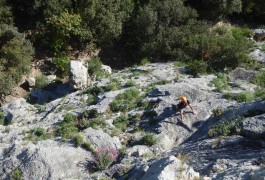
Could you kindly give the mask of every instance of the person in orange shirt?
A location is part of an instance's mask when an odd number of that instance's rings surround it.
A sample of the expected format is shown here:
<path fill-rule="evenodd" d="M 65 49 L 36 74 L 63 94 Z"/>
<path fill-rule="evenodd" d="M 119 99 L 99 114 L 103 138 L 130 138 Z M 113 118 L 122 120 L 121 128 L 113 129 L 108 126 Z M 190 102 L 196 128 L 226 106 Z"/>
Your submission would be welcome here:
<path fill-rule="evenodd" d="M 181 122 L 183 123 L 183 115 L 184 109 L 188 106 L 189 106 L 194 116 L 195 114 L 195 113 L 192 106 L 191 105 L 189 100 L 186 100 L 188 99 L 184 96 L 180 96 L 179 100 L 180 98 L 180 100 L 178 104 L 177 103 L 177 107 L 178 111 L 180 111 Z"/>

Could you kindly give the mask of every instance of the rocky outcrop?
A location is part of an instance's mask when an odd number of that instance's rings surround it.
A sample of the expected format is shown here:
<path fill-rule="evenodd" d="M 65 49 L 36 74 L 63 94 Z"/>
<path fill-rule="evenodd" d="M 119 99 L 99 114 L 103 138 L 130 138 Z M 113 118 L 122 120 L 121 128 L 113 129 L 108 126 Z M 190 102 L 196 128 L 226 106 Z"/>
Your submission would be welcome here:
<path fill-rule="evenodd" d="M 242 179 L 261 178 L 265 174 L 262 170 L 265 161 L 264 124 L 265 100 L 258 99 L 240 104 L 233 100 L 225 100 L 222 93 L 215 92 L 215 86 L 208 86 L 216 76 L 212 75 L 202 76 L 198 78 L 189 78 L 184 67 L 178 68 L 174 67 L 173 63 L 157 63 L 124 70 L 114 73 L 110 77 L 117 79 L 122 87 L 114 91 L 105 92 L 108 85 L 113 85 L 111 79 L 103 79 L 94 83 L 93 93 L 87 90 L 72 92 L 64 86 L 51 92 L 55 95 L 50 101 L 44 101 L 45 97 L 51 96 L 45 91 L 32 92 L 43 98 L 43 104 L 30 104 L 23 98 L 3 106 L 4 111 L 11 125 L 7 126 L 0 125 L 0 168 L 0 179 L 7 179 L 17 167 L 22 173 L 23 179 L 91 179 L 95 177 L 115 178 L 119 180 L 128 179 L 173 179 L 179 177 L 179 179 L 195 179 L 200 177 L 215 179 Z M 74 143 L 76 139 L 62 140 L 57 133 L 63 122 L 65 114 L 70 113 L 79 118 L 84 112 L 88 113 L 92 109 L 99 113 L 97 119 L 85 118 L 83 126 L 79 126 L 80 119 L 76 118 L 69 128 L 77 129 L 83 138 L 83 143 L 89 142 L 95 150 L 102 148 L 114 148 L 120 151 L 120 157 L 108 169 L 91 174 L 88 169 L 96 170 L 92 152 L 86 151 L 84 143 L 78 148 Z M 111 112 L 110 103 L 120 94 L 131 88 L 124 85 L 130 80 L 134 82 L 142 96 L 136 107 L 128 112 Z M 237 133 L 232 133 L 225 137 L 208 135 L 209 129 L 221 122 L 226 122 L 240 116 L 240 122 L 233 130 Z M 192 114 L 188 106 L 185 110 L 183 123 L 179 122 L 179 114 L 174 107 L 181 95 L 187 96 L 196 114 Z M 28 139 L 32 132 L 41 127 L 48 133 L 52 135 L 49 140 L 42 139 L 34 141 Z M 248 80 L 253 73 L 240 69 L 238 74 L 236 73 L 231 81 L 243 80 L 249 86 Z M 157 141 L 144 146 L 141 138 L 150 132 Z M 128 116 L 122 130 L 114 123 L 116 118 L 122 115 Z M 212 111 L 219 108 L 225 111 L 219 116 L 215 118 Z M 182 159 L 177 154 L 184 154 L 189 160 Z M 96 102 L 90 103 L 89 98 L 95 98 Z M 102 119 L 107 123 L 101 124 Z M 243 73 L 249 73 L 246 77 Z"/>
<path fill-rule="evenodd" d="M 2 159 L 1 163 L 0 174 L 0 179 L 9 179 L 11 174 L 18 168 L 21 172 L 21 178 L 24 179 L 64 179 L 76 177 L 82 178 L 87 177 L 87 164 L 89 160 L 92 160 L 90 153 L 85 150 L 81 148 L 76 148 L 71 145 L 67 144 L 62 144 L 57 142 L 51 141 L 43 141 L 35 145 L 31 143 L 25 146 L 18 145 L 16 144 L 6 149 L 1 155 Z"/>
<path fill-rule="evenodd" d="M 257 41 L 264 41 L 265 39 L 265 29 L 255 29 L 254 33 L 254 37 L 253 38 Z"/>
<path fill-rule="evenodd" d="M 71 87 L 75 90 L 80 90 L 86 88 L 91 84 L 88 73 L 88 69 L 84 64 L 84 63 L 80 61 L 76 61 L 72 60 L 70 63 L 70 73 L 69 82 Z"/>

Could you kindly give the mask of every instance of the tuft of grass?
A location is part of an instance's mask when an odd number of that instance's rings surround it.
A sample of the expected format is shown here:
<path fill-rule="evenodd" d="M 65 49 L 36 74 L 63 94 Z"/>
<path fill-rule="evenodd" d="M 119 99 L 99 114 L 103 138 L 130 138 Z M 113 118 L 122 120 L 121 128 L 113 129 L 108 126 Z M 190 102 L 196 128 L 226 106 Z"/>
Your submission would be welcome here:
<path fill-rule="evenodd" d="M 10 179 L 13 180 L 22 180 L 22 171 L 20 170 L 21 169 L 17 167 L 16 169 L 11 172 Z"/>
<path fill-rule="evenodd" d="M 125 87 L 135 87 L 136 85 L 136 84 L 133 80 L 129 80 L 125 83 Z"/>
<path fill-rule="evenodd" d="M 6 116 L 4 112 L 0 111 L 0 125 L 5 125 L 6 121 Z"/>
<path fill-rule="evenodd" d="M 113 125 L 117 128 L 123 130 L 121 131 L 126 131 L 128 122 L 129 122 L 129 117 L 126 115 L 122 115 L 118 117 L 113 121 Z"/>
<path fill-rule="evenodd" d="M 222 92 L 223 90 L 227 90 L 229 86 L 228 83 L 228 78 L 226 74 L 222 73 L 217 73 L 217 78 L 216 78 L 212 80 L 212 85 L 213 83 L 216 88 L 217 93 L 218 92 Z"/>
<path fill-rule="evenodd" d="M 61 123 L 59 129 L 57 131 L 57 135 L 62 137 L 64 139 L 71 139 L 75 134 L 79 132 L 79 129 L 75 126 L 77 126 L 76 119 L 76 118 L 73 114 L 69 113 L 68 113 L 64 116 L 64 120 Z"/>
<path fill-rule="evenodd" d="M 81 146 L 83 142 L 83 136 L 81 134 L 77 134 L 74 139 L 74 141 L 77 147 Z"/>
<path fill-rule="evenodd" d="M 89 151 L 93 153 L 95 152 L 95 149 L 90 141 L 89 140 L 84 143 L 84 147 Z"/>
<path fill-rule="evenodd" d="M 151 134 L 146 134 L 141 140 L 142 144 L 146 145 L 151 146 L 157 143 L 158 140 L 157 139 L 154 134 L 150 133 Z"/>

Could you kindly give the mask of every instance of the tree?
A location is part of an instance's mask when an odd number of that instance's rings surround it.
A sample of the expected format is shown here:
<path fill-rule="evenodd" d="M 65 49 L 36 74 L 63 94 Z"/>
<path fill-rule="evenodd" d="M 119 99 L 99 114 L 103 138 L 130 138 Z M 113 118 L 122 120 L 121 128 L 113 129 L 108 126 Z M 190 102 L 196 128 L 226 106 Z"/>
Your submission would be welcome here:
<path fill-rule="evenodd" d="M 13 24 L 13 18 L 11 10 L 11 7 L 7 5 L 6 1 L 4 0 L 0 0 L 0 25 L 6 24 L 11 25 Z"/>
<path fill-rule="evenodd" d="M 19 33 L 18 33 L 17 29 L 12 26 L 4 25 L 0 27 L 0 72 L 1 70 L 0 77 L 1 81 L 0 86 L 0 94 L 5 94 L 5 95 L 10 93 L 15 84 L 19 82 L 22 74 L 26 72 L 30 69 L 30 65 L 32 57 L 34 53 L 34 51 L 31 44 L 28 40 L 26 40 L 23 34 Z"/>

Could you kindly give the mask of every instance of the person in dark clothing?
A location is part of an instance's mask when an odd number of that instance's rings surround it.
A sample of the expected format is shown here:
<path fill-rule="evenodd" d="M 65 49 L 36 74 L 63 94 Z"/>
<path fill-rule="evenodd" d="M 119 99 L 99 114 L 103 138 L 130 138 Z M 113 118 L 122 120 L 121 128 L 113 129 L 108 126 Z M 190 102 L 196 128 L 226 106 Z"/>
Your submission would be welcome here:
<path fill-rule="evenodd" d="M 181 96 L 180 99 L 179 104 L 178 102 L 177 107 L 178 111 L 180 111 L 181 122 L 183 123 L 183 115 L 184 109 L 188 106 L 189 106 L 194 116 L 195 114 L 195 113 L 192 106 L 191 105 L 189 100 L 186 100 L 188 99 L 184 96 Z"/>

